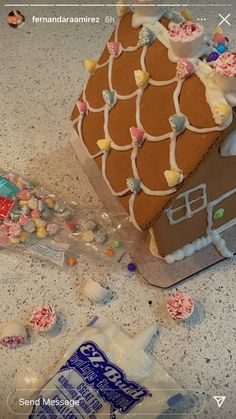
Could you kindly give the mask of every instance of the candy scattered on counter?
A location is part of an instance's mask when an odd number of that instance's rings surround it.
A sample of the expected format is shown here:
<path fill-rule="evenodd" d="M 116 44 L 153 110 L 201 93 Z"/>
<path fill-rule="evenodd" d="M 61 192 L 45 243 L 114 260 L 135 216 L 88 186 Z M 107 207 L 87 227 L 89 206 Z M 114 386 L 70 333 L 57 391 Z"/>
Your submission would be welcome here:
<path fill-rule="evenodd" d="M 7 347 L 13 347 L 22 345 L 26 343 L 27 339 L 27 332 L 24 325 L 20 322 L 16 321 L 11 321 L 3 325 L 1 332 L 0 339 L 0 344 Z"/>
<path fill-rule="evenodd" d="M 135 264 L 131 262 L 131 263 L 128 264 L 127 267 L 130 272 L 135 272 L 136 270 L 136 265 Z"/>
<path fill-rule="evenodd" d="M 105 288 L 91 278 L 89 278 L 86 282 L 84 286 L 81 291 L 82 291 L 82 294 L 93 302 L 96 303 L 101 302 L 101 301 L 106 299 L 111 292 L 110 290 Z"/>
<path fill-rule="evenodd" d="M 71 257 L 67 259 L 67 265 L 70 266 L 76 266 L 77 264 L 77 259 L 72 257 Z"/>
<path fill-rule="evenodd" d="M 194 304 L 193 299 L 189 296 L 182 292 L 178 291 L 178 292 L 173 293 L 170 298 L 166 301 L 167 309 L 170 315 L 175 319 L 180 320 L 184 320 L 191 316 L 193 312 L 194 308 Z"/>
<path fill-rule="evenodd" d="M 55 311 L 52 307 L 48 306 L 42 305 L 42 307 L 35 308 L 33 309 L 31 314 L 29 323 L 31 327 L 35 330 L 42 332 L 45 332 L 50 330 L 55 326 L 56 320 L 56 313 Z"/>

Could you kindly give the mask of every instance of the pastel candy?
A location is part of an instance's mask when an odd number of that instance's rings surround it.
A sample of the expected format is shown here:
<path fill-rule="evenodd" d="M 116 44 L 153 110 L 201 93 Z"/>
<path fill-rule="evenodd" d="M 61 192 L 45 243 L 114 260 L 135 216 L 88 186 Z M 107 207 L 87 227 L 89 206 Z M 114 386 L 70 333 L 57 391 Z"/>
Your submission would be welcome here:
<path fill-rule="evenodd" d="M 145 45 L 149 45 L 153 41 L 155 36 L 154 35 L 149 28 L 145 27 L 143 27 L 139 33 L 139 40 L 140 44 L 144 46 Z"/>
<path fill-rule="evenodd" d="M 126 4 L 124 0 L 119 0 L 119 2 L 117 4 L 116 8 L 118 17 L 122 17 L 126 15 L 128 13 L 129 9 L 128 5 Z"/>
<path fill-rule="evenodd" d="M 38 207 L 39 211 L 43 211 L 46 210 L 47 206 L 44 201 L 40 200 L 39 202 L 38 200 Z"/>
<path fill-rule="evenodd" d="M 29 199 L 31 194 L 30 192 L 26 190 L 23 190 L 17 193 L 17 198 L 20 200 L 27 200 Z"/>
<path fill-rule="evenodd" d="M 97 141 L 97 144 L 100 150 L 104 152 L 108 152 L 110 148 L 111 144 L 111 140 L 109 139 L 101 139 Z"/>
<path fill-rule="evenodd" d="M 23 226 L 23 225 L 27 224 L 30 220 L 30 218 L 26 215 L 21 215 L 19 219 L 19 224 Z"/>
<path fill-rule="evenodd" d="M 41 217 L 44 219 L 49 219 L 51 217 L 52 213 L 50 209 L 48 209 L 44 210 L 41 214 Z"/>
<path fill-rule="evenodd" d="M 139 87 L 144 87 L 148 82 L 150 76 L 149 73 L 146 72 L 142 70 L 135 70 L 134 74 L 136 85 Z"/>
<path fill-rule="evenodd" d="M 221 33 L 215 33 L 213 38 L 213 42 L 217 44 L 225 44 L 226 42 L 225 36 Z"/>
<path fill-rule="evenodd" d="M 95 236 L 95 241 L 100 244 L 104 243 L 106 239 L 106 234 L 104 232 L 100 231 L 98 231 Z"/>
<path fill-rule="evenodd" d="M 107 43 L 107 46 L 108 50 L 113 57 L 118 57 L 122 51 L 122 46 L 120 42 L 111 41 Z"/>
<path fill-rule="evenodd" d="M 228 104 L 224 103 L 219 103 L 213 106 L 213 116 L 215 120 L 216 123 L 220 125 L 224 125 L 228 120 L 232 113 L 232 109 L 231 108 Z"/>
<path fill-rule="evenodd" d="M 28 202 L 28 207 L 31 209 L 36 209 L 38 205 L 38 202 L 36 198 L 31 198 Z"/>
<path fill-rule="evenodd" d="M 102 91 L 103 98 L 105 102 L 106 103 L 110 106 L 113 106 L 115 104 L 116 100 L 116 96 L 115 91 L 105 90 Z"/>
<path fill-rule="evenodd" d="M 193 18 L 189 10 L 190 9 L 185 8 L 187 9 L 183 9 L 182 11 L 182 15 L 186 21 L 192 21 L 193 19 Z"/>
<path fill-rule="evenodd" d="M 175 170 L 166 170 L 164 173 L 164 175 L 166 179 L 168 186 L 171 187 L 175 186 L 180 183 L 183 179 L 183 175 L 179 172 Z"/>
<path fill-rule="evenodd" d="M 79 110 L 79 111 L 83 116 L 88 114 L 88 110 L 87 105 L 84 101 L 78 100 L 76 104 Z"/>
<path fill-rule="evenodd" d="M 31 215 L 32 218 L 39 218 L 41 214 L 41 213 L 38 208 L 34 208 L 36 209 L 32 210 Z"/>
<path fill-rule="evenodd" d="M 34 225 L 38 228 L 42 227 L 46 227 L 47 223 L 43 220 L 39 218 L 40 219 L 36 218 L 34 220 L 33 218 Z"/>
<path fill-rule="evenodd" d="M 30 208 L 26 205 L 23 205 L 21 208 L 21 213 L 24 215 L 29 215 L 31 212 Z"/>
<path fill-rule="evenodd" d="M 26 242 L 29 238 L 29 233 L 25 231 L 23 231 L 20 233 L 19 240 L 20 238 L 20 242 Z"/>
<path fill-rule="evenodd" d="M 55 200 L 51 198 L 46 198 L 44 201 L 46 204 L 48 208 L 53 209 L 55 205 Z"/>
<path fill-rule="evenodd" d="M 38 228 L 36 233 L 37 237 L 41 238 L 45 238 L 48 234 L 48 233 L 45 227 L 40 227 Z"/>
<path fill-rule="evenodd" d="M 48 224 L 46 228 L 49 235 L 54 235 L 58 232 L 59 228 L 60 227 L 56 224 Z"/>
<path fill-rule="evenodd" d="M 33 233 L 35 230 L 35 226 L 33 221 L 29 221 L 29 222 L 23 225 L 23 229 L 27 232 L 29 233 Z"/>
<path fill-rule="evenodd" d="M 16 237 L 20 237 L 19 236 L 21 232 L 21 226 L 19 224 L 15 223 L 9 227 L 9 235 Z"/>
<path fill-rule="evenodd" d="M 95 237 L 95 233 L 91 230 L 88 230 L 84 232 L 83 235 L 83 239 L 87 242 L 91 242 L 93 241 Z"/>
<path fill-rule="evenodd" d="M 169 116 L 169 120 L 170 124 L 173 131 L 178 134 L 182 132 L 185 129 L 186 117 L 181 115 L 175 115 L 177 114 Z"/>
<path fill-rule="evenodd" d="M 90 74 L 93 74 L 95 71 L 97 66 L 97 62 L 95 61 L 89 60 L 85 60 L 84 64 L 85 66 L 85 67 Z"/>
<path fill-rule="evenodd" d="M 129 177 L 127 180 L 127 184 L 128 188 L 132 191 L 130 192 L 139 193 L 141 190 L 141 180 L 136 178 Z"/>
<path fill-rule="evenodd" d="M 146 132 L 142 129 L 135 127 L 131 127 L 130 130 L 131 137 L 135 144 L 139 147 L 141 146 L 144 140 Z"/>
<path fill-rule="evenodd" d="M 193 74 L 194 70 L 194 66 L 193 66 L 192 62 L 186 59 L 179 59 L 177 63 L 176 70 L 177 68 L 177 77 L 180 79 L 185 79 L 189 77 Z"/>

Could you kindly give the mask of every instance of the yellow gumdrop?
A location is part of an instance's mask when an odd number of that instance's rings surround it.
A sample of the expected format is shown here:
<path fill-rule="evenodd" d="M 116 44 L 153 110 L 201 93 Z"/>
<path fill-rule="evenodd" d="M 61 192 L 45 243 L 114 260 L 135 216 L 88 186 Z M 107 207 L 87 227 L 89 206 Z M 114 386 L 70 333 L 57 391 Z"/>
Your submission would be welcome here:
<path fill-rule="evenodd" d="M 214 33 L 222 34 L 223 32 L 222 28 L 219 26 L 217 26 L 214 31 Z"/>
<path fill-rule="evenodd" d="M 97 66 L 97 62 L 90 60 L 85 60 L 84 64 L 85 66 L 85 67 L 90 74 L 93 74 L 95 71 Z"/>
<path fill-rule="evenodd" d="M 37 237 L 41 238 L 45 238 L 48 234 L 48 233 L 45 227 L 39 227 L 37 230 L 37 234 L 36 232 Z"/>
<path fill-rule="evenodd" d="M 187 9 L 183 9 L 182 14 L 182 15 L 186 21 L 192 21 L 193 19 L 193 18 L 189 10 L 190 9 L 185 8 Z"/>
<path fill-rule="evenodd" d="M 97 144 L 101 151 L 102 150 L 104 152 L 108 152 L 110 148 L 111 144 L 111 140 L 109 139 L 101 139 L 97 141 Z"/>
<path fill-rule="evenodd" d="M 166 179 L 168 186 L 171 187 L 175 186 L 182 181 L 183 177 L 181 173 L 175 170 L 165 170 L 164 175 Z"/>
<path fill-rule="evenodd" d="M 134 75 L 136 84 L 138 87 L 142 87 L 146 85 L 148 81 L 150 76 L 149 73 L 146 72 L 141 70 L 135 70 Z"/>
<path fill-rule="evenodd" d="M 126 15 L 127 14 L 129 10 L 129 6 L 126 4 L 124 0 L 120 0 L 117 4 L 117 13 L 118 17 L 122 17 Z"/>
<path fill-rule="evenodd" d="M 24 200 L 20 200 L 19 202 L 19 206 L 21 207 L 24 206 L 28 206 L 28 201 Z"/>
<path fill-rule="evenodd" d="M 215 105 L 213 109 L 213 115 L 215 120 L 217 124 L 222 125 L 224 125 L 229 119 L 232 113 L 232 110 L 230 106 L 226 103 L 219 103 Z"/>
<path fill-rule="evenodd" d="M 18 237 L 11 236 L 10 239 L 11 244 L 16 245 L 20 243 L 20 238 Z"/>
<path fill-rule="evenodd" d="M 29 237 L 29 233 L 25 231 L 23 231 L 20 233 L 19 240 L 20 238 L 20 242 L 25 242 L 27 241 Z"/>
<path fill-rule="evenodd" d="M 51 198 L 46 198 L 44 201 L 46 204 L 48 208 L 53 209 L 55 206 L 55 201 Z"/>

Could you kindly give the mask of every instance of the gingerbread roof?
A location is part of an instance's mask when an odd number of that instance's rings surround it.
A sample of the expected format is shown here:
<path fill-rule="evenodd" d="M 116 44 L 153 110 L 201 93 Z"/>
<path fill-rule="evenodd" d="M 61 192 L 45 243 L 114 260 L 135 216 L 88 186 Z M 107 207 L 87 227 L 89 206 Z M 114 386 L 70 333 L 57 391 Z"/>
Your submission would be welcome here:
<path fill-rule="evenodd" d="M 195 74 L 186 79 L 180 80 L 176 77 L 176 64 L 169 61 L 167 45 L 156 37 L 149 43 L 152 34 L 148 31 L 140 33 L 141 28 L 132 28 L 132 14 L 129 13 L 122 18 L 110 39 L 97 64 L 87 63 L 89 69 L 95 70 L 86 83 L 83 91 L 72 112 L 72 120 L 80 138 L 87 149 L 90 157 L 95 159 L 112 193 L 117 196 L 124 208 L 130 213 L 133 224 L 142 229 L 148 228 L 175 197 L 185 180 L 198 166 L 219 137 L 224 127 L 219 127 L 214 120 L 211 108 L 206 99 L 206 87 L 203 79 Z M 162 17 L 161 22 L 164 32 L 168 24 L 168 20 Z M 170 183 L 177 176 L 174 186 L 167 184 L 168 172 L 171 176 Z M 109 140 L 97 143 L 101 139 Z M 184 121 L 184 128 L 179 127 Z M 170 119 L 171 114 L 176 117 Z"/>

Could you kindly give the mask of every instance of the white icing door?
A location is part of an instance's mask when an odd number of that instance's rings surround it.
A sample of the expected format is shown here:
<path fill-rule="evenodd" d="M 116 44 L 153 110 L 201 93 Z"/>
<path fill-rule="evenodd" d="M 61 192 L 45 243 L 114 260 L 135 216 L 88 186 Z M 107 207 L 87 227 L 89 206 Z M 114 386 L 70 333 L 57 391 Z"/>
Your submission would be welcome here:
<path fill-rule="evenodd" d="M 211 202 L 207 205 L 208 221 L 208 228 L 207 226 L 208 233 L 214 230 L 218 231 L 219 233 L 222 232 L 236 224 L 236 188 L 224 194 L 217 199 Z"/>

